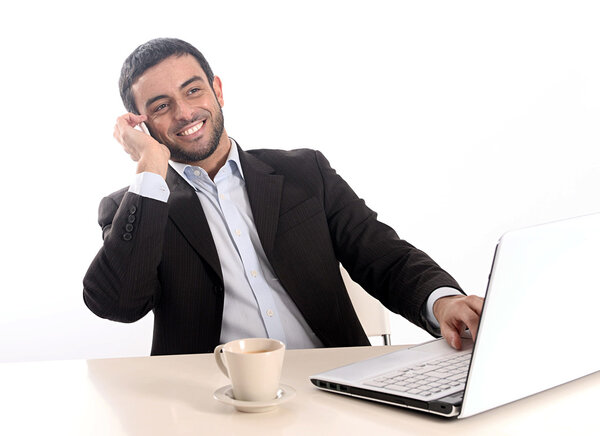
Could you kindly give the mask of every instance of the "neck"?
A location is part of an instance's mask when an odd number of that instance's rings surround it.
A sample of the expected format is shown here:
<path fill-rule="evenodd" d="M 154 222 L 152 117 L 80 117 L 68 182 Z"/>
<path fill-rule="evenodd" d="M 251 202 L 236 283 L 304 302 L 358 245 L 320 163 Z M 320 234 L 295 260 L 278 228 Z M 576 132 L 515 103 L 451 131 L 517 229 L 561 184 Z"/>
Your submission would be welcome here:
<path fill-rule="evenodd" d="M 204 160 L 198 162 L 190 163 L 191 165 L 198 166 L 204 169 L 213 181 L 216 175 L 226 162 L 229 154 L 232 143 L 224 129 L 217 147 L 213 154 Z"/>

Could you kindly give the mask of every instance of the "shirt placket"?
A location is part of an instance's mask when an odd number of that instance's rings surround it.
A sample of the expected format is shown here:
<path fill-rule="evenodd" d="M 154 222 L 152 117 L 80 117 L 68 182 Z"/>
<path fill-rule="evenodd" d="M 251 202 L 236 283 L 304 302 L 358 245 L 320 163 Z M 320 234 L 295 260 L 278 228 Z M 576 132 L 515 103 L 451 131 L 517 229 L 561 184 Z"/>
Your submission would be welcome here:
<path fill-rule="evenodd" d="M 244 268 L 244 272 L 258 305 L 261 318 L 269 337 L 286 342 L 285 333 L 275 303 L 271 289 L 260 265 L 258 256 L 251 240 L 249 230 L 243 219 L 238 207 L 232 199 L 229 191 L 233 188 L 232 183 L 233 177 L 219 177 L 215 182 L 219 204 L 227 225 L 230 236 L 240 256 Z"/>

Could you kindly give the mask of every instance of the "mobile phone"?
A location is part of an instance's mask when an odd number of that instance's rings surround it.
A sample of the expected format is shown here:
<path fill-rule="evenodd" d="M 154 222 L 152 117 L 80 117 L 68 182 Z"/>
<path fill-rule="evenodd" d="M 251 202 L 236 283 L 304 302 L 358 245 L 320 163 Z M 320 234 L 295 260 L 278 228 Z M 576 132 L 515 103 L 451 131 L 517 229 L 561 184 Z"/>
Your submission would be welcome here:
<path fill-rule="evenodd" d="M 149 131 L 145 123 L 143 122 L 138 125 L 141 131 L 149 135 L 150 135 Z"/>

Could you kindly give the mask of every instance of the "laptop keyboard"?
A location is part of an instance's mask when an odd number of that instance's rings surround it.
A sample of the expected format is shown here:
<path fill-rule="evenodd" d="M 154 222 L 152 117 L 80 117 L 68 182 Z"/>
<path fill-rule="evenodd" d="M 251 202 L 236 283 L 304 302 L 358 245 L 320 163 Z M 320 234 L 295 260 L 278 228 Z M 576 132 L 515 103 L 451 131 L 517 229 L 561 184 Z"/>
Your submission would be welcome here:
<path fill-rule="evenodd" d="M 411 367 L 406 367 L 385 373 L 363 382 L 365 385 L 392 390 L 399 394 L 406 394 L 426 399 L 434 396 L 437 398 L 464 390 L 472 351 L 466 351 L 452 354 L 447 356 L 418 364 Z"/>

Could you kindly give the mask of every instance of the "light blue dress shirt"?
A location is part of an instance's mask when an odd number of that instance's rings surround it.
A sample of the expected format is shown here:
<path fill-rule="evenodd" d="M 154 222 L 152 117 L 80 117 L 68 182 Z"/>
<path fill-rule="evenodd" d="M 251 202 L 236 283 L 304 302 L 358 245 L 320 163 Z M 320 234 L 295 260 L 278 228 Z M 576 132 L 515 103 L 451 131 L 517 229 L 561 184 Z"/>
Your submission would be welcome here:
<path fill-rule="evenodd" d="M 222 343 L 245 337 L 268 337 L 282 340 L 289 349 L 323 347 L 322 343 L 305 321 L 299 310 L 280 283 L 266 257 L 255 226 L 236 144 L 233 140 L 227 161 L 212 181 L 204 169 L 176 162 L 169 163 L 195 190 L 207 219 L 220 261 L 224 283 L 224 298 L 223 319 L 220 339 Z M 160 175 L 152 173 L 139 173 L 128 191 L 164 202 L 168 200 L 169 190 L 165 181 Z M 432 308 L 436 299 L 443 296 L 461 294 L 454 288 L 438 288 L 429 298 L 423 313 L 434 328 L 439 328 L 439 324 L 433 315 Z"/>

